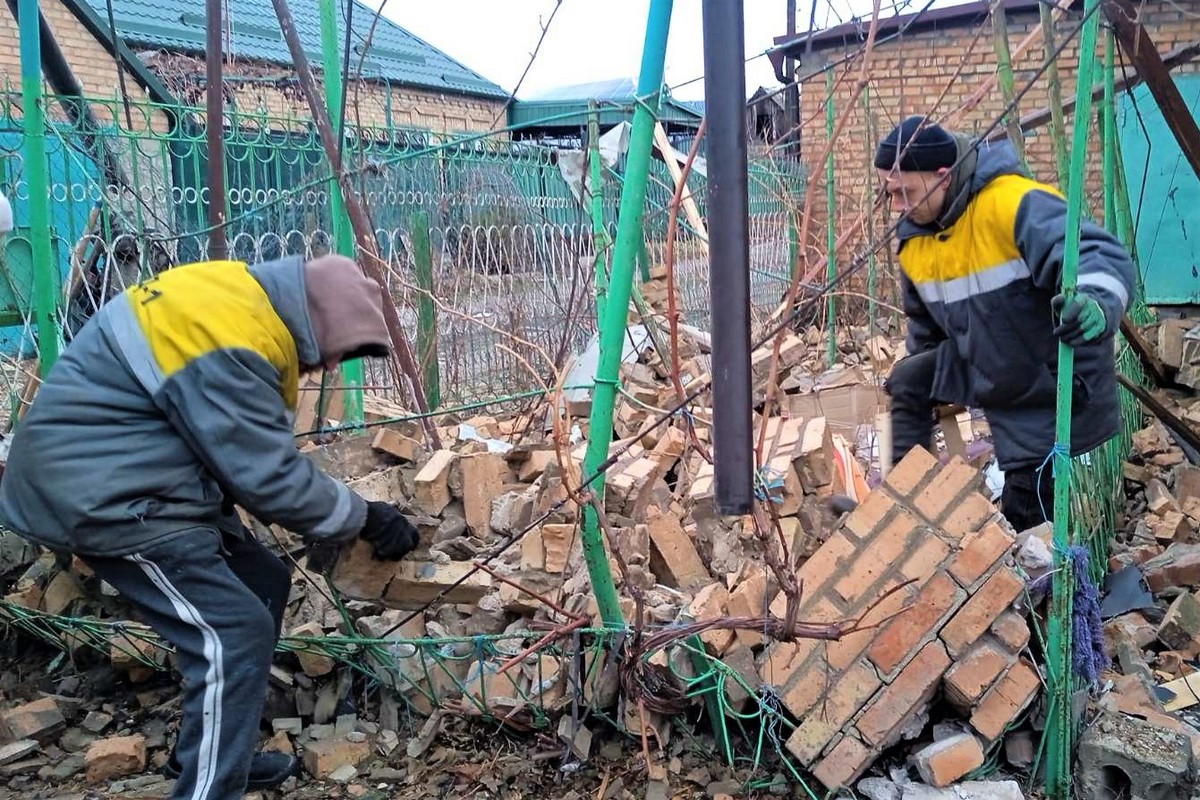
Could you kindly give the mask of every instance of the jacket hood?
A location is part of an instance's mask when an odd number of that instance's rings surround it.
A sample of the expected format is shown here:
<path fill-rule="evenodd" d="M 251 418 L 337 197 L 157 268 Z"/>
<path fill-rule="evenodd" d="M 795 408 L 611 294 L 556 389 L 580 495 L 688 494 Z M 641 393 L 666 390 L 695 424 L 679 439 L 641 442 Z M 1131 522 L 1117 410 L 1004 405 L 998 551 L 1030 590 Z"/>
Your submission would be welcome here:
<path fill-rule="evenodd" d="M 306 295 L 304 262 L 302 256 L 290 256 L 275 261 L 265 262 L 248 267 L 250 273 L 264 289 L 273 307 L 294 339 L 300 364 L 310 367 L 319 364 L 321 359 L 309 313 Z"/>
<path fill-rule="evenodd" d="M 383 294 L 378 283 L 364 275 L 357 263 L 343 255 L 330 254 L 307 261 L 303 266 L 307 311 L 322 365 L 366 356 L 387 357 L 391 344 L 383 307 Z"/>
<path fill-rule="evenodd" d="M 907 219 L 902 220 L 897 229 L 898 242 L 918 236 L 936 233 L 953 225 L 980 190 L 996 177 L 1009 174 L 1026 175 L 1010 142 L 1003 140 L 995 142 L 977 141 L 961 135 L 956 135 L 959 152 L 958 164 L 952 171 L 950 188 L 947 197 L 947 205 L 938 219 L 928 225 L 918 225 Z"/>

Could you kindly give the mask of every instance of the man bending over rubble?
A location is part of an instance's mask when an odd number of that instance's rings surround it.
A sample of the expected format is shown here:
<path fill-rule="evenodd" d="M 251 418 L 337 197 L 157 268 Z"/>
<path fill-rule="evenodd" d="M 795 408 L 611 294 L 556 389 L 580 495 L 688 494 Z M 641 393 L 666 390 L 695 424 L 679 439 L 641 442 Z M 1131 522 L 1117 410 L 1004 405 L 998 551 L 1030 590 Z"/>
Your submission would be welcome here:
<path fill-rule="evenodd" d="M 1058 339 L 1075 348 L 1071 451 L 1074 456 L 1092 450 L 1116 434 L 1120 425 L 1113 341 L 1133 288 L 1133 266 L 1127 252 L 1112 236 L 1090 221 L 1082 221 L 1077 291 L 1068 302 L 1060 290 L 1067 208 L 1061 193 L 1024 175 L 1009 142 L 987 143 L 951 134 L 922 117 L 908 117 L 880 142 L 874 162 L 893 211 L 901 215 L 898 249 L 909 355 L 895 365 L 887 384 L 891 405 L 894 464 L 915 446 L 931 447 L 934 403 L 956 403 L 983 409 L 992 432 L 998 465 L 1006 473 L 1000 508 L 1018 532 L 1048 520 L 1053 512 L 1053 479 L 1047 465 L 1054 446 Z"/>
<path fill-rule="evenodd" d="M 392 505 L 367 501 L 321 471 L 295 448 L 291 423 L 300 373 L 365 355 L 386 356 L 389 346 L 379 287 L 344 256 L 327 256 L 306 262 L 294 257 L 250 267 L 241 262 L 219 261 L 176 267 L 125 291 L 102 308 L 77 335 L 50 372 L 15 435 L 0 489 L 0 520 L 17 533 L 60 554 L 74 553 L 126 597 L 139 615 L 177 649 L 184 685 L 183 720 L 167 772 L 178 777 L 172 798 L 234 800 L 248 790 L 278 785 L 296 770 L 296 758 L 280 753 L 254 753 L 270 666 L 290 588 L 290 569 L 256 540 L 233 511 L 235 502 L 266 523 L 276 523 L 328 548 L 360 537 L 372 544 L 376 558 L 398 560 L 417 545 L 417 530 Z"/>

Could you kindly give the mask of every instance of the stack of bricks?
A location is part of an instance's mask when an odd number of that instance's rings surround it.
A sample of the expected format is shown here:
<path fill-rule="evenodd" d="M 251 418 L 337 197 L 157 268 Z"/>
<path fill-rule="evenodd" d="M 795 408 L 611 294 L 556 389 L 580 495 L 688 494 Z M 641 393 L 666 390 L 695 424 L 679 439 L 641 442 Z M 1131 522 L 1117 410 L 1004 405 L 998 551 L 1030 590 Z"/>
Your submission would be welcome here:
<path fill-rule="evenodd" d="M 843 787 L 859 777 L 887 747 L 921 734 L 924 710 L 939 692 L 964 717 L 984 748 L 997 740 L 1034 698 L 1041 684 L 1036 669 L 1018 656 L 1030 637 L 1024 618 L 1010 608 L 1025 587 L 1011 563 L 1013 537 L 999 522 L 992 504 L 978 491 L 979 473 L 957 457 L 944 466 L 919 447 L 908 455 L 798 572 L 802 588 L 801 621 L 825 623 L 862 617 L 861 630 L 835 641 L 774 642 L 759 658 L 763 682 L 778 688 L 783 705 L 799 722 L 786 748 L 828 788 Z M 780 594 L 770 609 L 779 616 L 785 612 L 785 598 Z"/>

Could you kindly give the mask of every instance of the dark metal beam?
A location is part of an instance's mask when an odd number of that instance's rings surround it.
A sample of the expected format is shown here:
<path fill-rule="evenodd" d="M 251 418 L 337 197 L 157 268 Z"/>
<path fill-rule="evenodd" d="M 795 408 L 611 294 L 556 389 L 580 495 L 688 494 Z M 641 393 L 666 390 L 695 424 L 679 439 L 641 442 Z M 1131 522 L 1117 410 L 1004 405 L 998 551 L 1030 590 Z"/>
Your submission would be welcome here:
<path fill-rule="evenodd" d="M 210 228 L 208 257 L 213 260 L 222 260 L 226 258 L 225 197 L 223 129 L 224 95 L 222 53 L 222 0 L 206 0 L 206 128 L 207 152 L 208 223 Z"/>
<path fill-rule="evenodd" d="M 1200 176 L 1200 129 L 1183 99 L 1153 41 L 1137 17 L 1137 12 L 1130 0 L 1106 0 L 1104 7 L 1105 16 L 1114 28 L 1115 38 L 1149 88 L 1161 110 L 1165 121 L 1175 136 L 1184 155 L 1199 178 Z"/>
<path fill-rule="evenodd" d="M 745 120 L 744 21 L 742 0 L 706 0 L 702 3 L 706 114 L 708 121 L 707 157 L 711 327 L 712 337 L 714 494 L 718 512 L 725 515 L 749 514 L 753 505 L 753 473 L 750 343 L 747 160 L 747 138 Z"/>
<path fill-rule="evenodd" d="M 786 133 L 784 141 L 784 153 L 799 159 L 800 120 L 799 115 L 799 86 L 796 81 L 795 70 L 795 58 L 791 55 L 787 55 L 784 60 L 784 71 L 789 85 L 785 91 L 784 97 Z M 786 7 L 787 18 L 786 22 L 788 38 L 794 38 L 796 31 L 796 0 L 787 0 Z"/>

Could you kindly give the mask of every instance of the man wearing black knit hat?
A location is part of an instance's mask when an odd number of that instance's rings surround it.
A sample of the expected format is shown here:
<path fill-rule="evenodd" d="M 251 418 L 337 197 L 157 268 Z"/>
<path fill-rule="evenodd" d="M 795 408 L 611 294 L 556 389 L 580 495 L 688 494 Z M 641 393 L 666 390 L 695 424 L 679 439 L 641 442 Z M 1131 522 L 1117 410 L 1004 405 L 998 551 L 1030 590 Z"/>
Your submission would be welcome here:
<path fill-rule="evenodd" d="M 886 385 L 892 401 L 893 464 L 915 446 L 931 447 L 934 404 L 957 403 L 983 409 L 992 430 L 998 464 L 1006 475 L 1000 508 L 1018 532 L 1052 517 L 1053 483 L 1049 469 L 1042 469 L 1054 447 L 1058 339 L 1075 348 L 1071 451 L 1076 456 L 1099 446 L 1116 434 L 1120 425 L 1113 341 L 1133 289 L 1133 266 L 1126 250 L 1108 233 L 1090 221 L 1082 220 L 1077 290 L 1068 301 L 1060 290 L 1066 226 L 1066 203 L 1057 189 L 1026 177 L 1009 142 L 989 143 L 950 133 L 923 117 L 907 117 L 880 142 L 874 162 L 892 211 L 902 216 L 897 232 L 903 306 L 908 320 L 907 357 L 896 364 Z"/>

